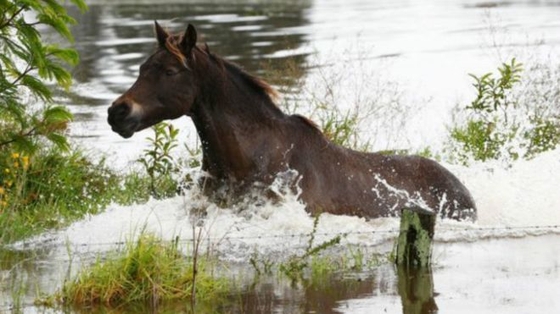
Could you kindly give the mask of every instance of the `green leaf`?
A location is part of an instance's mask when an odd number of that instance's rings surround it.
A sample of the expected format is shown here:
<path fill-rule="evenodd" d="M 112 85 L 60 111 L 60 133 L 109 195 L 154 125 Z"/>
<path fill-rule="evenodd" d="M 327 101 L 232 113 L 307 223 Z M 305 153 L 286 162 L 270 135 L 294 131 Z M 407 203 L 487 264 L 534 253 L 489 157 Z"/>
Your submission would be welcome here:
<path fill-rule="evenodd" d="M 45 122 L 50 123 L 54 123 L 69 122 L 73 120 L 73 116 L 65 107 L 59 106 L 53 106 L 55 107 L 50 107 L 46 109 L 43 113 L 43 118 Z"/>
<path fill-rule="evenodd" d="M 50 141 L 60 149 L 64 151 L 69 151 L 70 147 L 68 142 L 66 136 L 62 135 L 58 133 L 50 133 L 46 135 L 47 139 Z"/>
<path fill-rule="evenodd" d="M 61 66 L 50 61 L 48 62 L 48 66 L 47 77 L 50 79 L 54 79 L 57 83 L 60 86 L 66 89 L 67 89 L 71 86 L 72 82 L 72 78 L 70 73 L 65 69 Z"/>
<path fill-rule="evenodd" d="M 55 12 L 50 12 L 46 12 L 38 15 L 37 18 L 40 23 L 46 24 L 50 26 L 61 35 L 65 38 L 71 42 L 73 42 L 73 37 L 67 25 L 66 21 L 58 17 Z"/>
<path fill-rule="evenodd" d="M 86 3 L 82 0 L 70 0 L 70 2 L 77 6 L 79 10 L 83 13 L 85 13 L 88 9 L 88 7 Z"/>
<path fill-rule="evenodd" d="M 60 48 L 54 45 L 50 45 L 45 47 L 45 51 L 47 55 L 53 56 L 60 60 L 65 62 L 73 66 L 77 65 L 79 62 L 79 55 L 77 51 L 73 49 L 70 49 Z"/>
<path fill-rule="evenodd" d="M 30 75 L 27 74 L 22 76 L 21 83 L 23 85 L 30 89 L 31 92 L 46 102 L 50 102 L 52 99 L 52 93 L 44 83 L 40 80 Z"/>

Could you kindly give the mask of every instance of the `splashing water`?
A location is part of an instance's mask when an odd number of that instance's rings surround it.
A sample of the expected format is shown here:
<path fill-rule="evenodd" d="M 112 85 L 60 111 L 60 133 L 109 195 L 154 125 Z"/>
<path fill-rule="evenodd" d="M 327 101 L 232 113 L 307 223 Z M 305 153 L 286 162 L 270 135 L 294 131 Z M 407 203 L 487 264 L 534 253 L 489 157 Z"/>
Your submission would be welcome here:
<path fill-rule="evenodd" d="M 64 230 L 19 243 L 15 247 L 41 246 L 47 243 L 58 248 L 61 254 L 66 254 L 65 246 L 69 246 L 75 254 L 93 254 L 112 249 L 144 232 L 153 233 L 166 240 L 178 239 L 187 244 L 193 240 L 193 228 L 202 228 L 202 242 L 205 249 L 213 252 L 225 260 L 244 261 L 254 252 L 269 256 L 284 256 L 288 251 L 292 254 L 305 247 L 313 228 L 313 218 L 305 210 L 305 206 L 298 199 L 298 195 L 290 192 L 286 187 L 286 176 L 280 176 L 270 189 L 282 198 L 273 202 L 254 195 L 248 196 L 246 200 L 227 208 L 221 208 L 211 202 L 196 188 L 186 189 L 183 195 L 163 200 L 151 200 L 144 204 L 128 206 L 110 205 L 104 213 L 76 222 Z M 498 165 L 494 167 L 487 163 L 467 167 L 447 165 L 465 184 L 472 193 L 478 207 L 478 222 L 472 223 L 443 220 L 437 221 L 435 242 L 473 242 L 481 239 L 519 237 L 556 233 L 560 233 L 560 200 L 554 190 L 560 185 L 560 178 L 553 174 L 560 173 L 560 149 L 543 154 L 532 160 L 515 162 L 511 168 L 505 169 Z M 364 247 L 381 247 L 390 250 L 390 244 L 398 232 L 399 218 L 367 219 L 357 217 L 322 214 L 316 235 L 317 242 L 331 239 L 337 235 L 343 234 L 343 245 L 358 245 Z"/>

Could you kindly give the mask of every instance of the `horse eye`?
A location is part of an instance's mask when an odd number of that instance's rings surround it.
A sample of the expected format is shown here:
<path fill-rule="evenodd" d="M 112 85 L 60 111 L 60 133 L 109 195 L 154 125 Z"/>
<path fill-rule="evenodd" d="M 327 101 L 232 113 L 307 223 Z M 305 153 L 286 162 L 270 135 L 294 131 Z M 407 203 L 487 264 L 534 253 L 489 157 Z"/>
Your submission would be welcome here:
<path fill-rule="evenodd" d="M 179 71 L 172 69 L 167 69 L 166 72 L 165 72 L 167 76 L 171 76 L 175 75 L 179 73 Z"/>

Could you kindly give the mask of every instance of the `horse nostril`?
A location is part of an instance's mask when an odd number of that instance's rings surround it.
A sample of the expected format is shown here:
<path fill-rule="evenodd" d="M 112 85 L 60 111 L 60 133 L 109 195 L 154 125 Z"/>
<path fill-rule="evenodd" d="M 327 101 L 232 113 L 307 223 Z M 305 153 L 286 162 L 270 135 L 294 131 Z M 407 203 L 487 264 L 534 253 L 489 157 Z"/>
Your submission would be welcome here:
<path fill-rule="evenodd" d="M 121 118 L 121 119 L 125 117 L 130 113 L 131 109 L 131 107 L 128 103 L 124 102 L 114 102 L 110 108 L 108 110 L 108 115 L 113 116 L 118 119 Z"/>

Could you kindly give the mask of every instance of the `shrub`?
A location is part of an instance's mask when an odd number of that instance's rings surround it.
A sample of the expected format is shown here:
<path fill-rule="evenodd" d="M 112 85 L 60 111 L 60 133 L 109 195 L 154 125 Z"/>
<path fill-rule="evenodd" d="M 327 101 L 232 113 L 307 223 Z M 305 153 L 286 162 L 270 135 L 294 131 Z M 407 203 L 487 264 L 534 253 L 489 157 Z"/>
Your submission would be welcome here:
<path fill-rule="evenodd" d="M 542 152 L 553 149 L 560 143 L 560 123 L 559 116 L 554 111 L 560 97 L 550 98 L 539 90 L 537 85 L 524 83 L 521 76 L 522 65 L 513 59 L 508 63 L 504 63 L 498 69 L 499 74 L 497 78 L 490 72 L 479 77 L 469 74 L 474 80 L 473 86 L 477 89 L 475 99 L 465 107 L 463 112 L 467 112 L 466 122 L 450 130 L 451 141 L 449 151 L 451 158 L 467 165 L 470 161 L 502 160 L 509 163 L 520 158 L 529 159 Z M 526 94 L 533 95 L 529 98 Z"/>
<path fill-rule="evenodd" d="M 135 174 L 123 176 L 117 174 L 106 166 L 103 161 L 94 163 L 78 151 L 62 152 L 56 147 L 49 150 L 42 150 L 30 156 L 24 153 L 0 154 L 0 170 L 3 174 L 0 178 L 0 242 L 8 242 L 38 233 L 47 229 L 60 227 L 87 214 L 95 214 L 114 200 L 123 203 L 146 199 L 149 195 L 147 180 Z"/>
<path fill-rule="evenodd" d="M 100 195 L 106 192 L 112 177 L 102 163 L 96 164 L 90 162 L 79 152 L 71 150 L 65 134 L 68 123 L 73 119 L 67 108 L 53 104 L 54 89 L 68 89 L 73 81 L 66 67 L 76 65 L 79 59 L 76 50 L 44 41 L 38 29 L 40 27 L 59 35 L 62 43 L 74 41 L 68 27 L 75 23 L 60 1 L 16 0 L 1 1 L 0 24 L 0 129 L 0 234 L 0 241 L 9 241 L 56 226 L 73 217 L 97 210 L 102 205 L 107 203 L 107 199 L 99 199 Z M 88 8 L 82 0 L 71 0 L 82 12 Z"/>
<path fill-rule="evenodd" d="M 173 125 L 163 122 L 153 125 L 154 134 L 154 138 L 146 138 L 150 145 L 150 147 L 144 150 L 144 155 L 138 160 L 144 167 L 150 182 L 151 195 L 156 198 L 161 197 L 170 196 L 177 190 L 178 184 L 171 176 L 178 173 L 178 166 L 171 154 L 172 150 L 178 146 L 177 136 L 179 132 Z"/>

